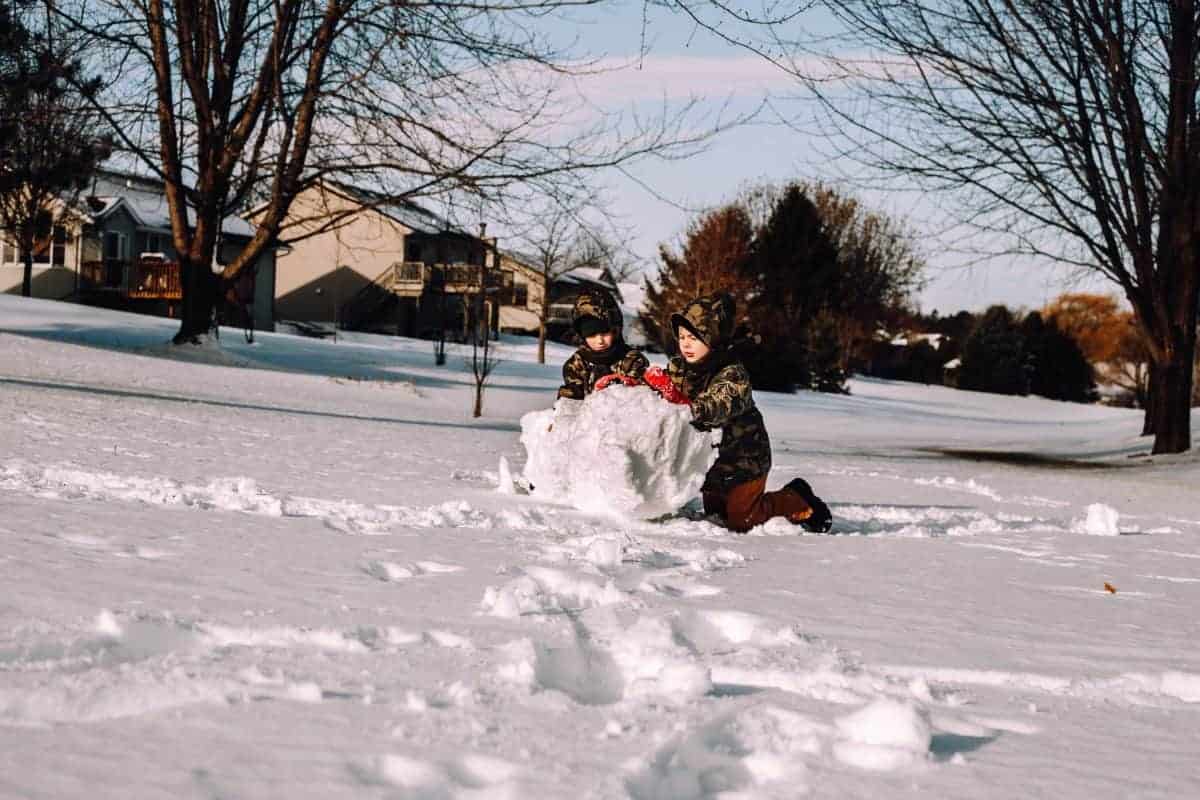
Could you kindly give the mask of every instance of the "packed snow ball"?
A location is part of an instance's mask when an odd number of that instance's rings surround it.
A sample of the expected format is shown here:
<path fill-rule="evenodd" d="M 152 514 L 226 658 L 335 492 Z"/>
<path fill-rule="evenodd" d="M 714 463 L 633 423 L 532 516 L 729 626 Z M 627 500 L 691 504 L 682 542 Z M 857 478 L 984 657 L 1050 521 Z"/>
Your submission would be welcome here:
<path fill-rule="evenodd" d="M 693 429 L 688 407 L 666 403 L 650 387 L 613 385 L 580 401 L 560 398 L 552 409 L 527 413 L 521 420 L 521 441 L 528 455 L 523 477 L 531 484 L 534 497 L 569 504 L 581 510 L 608 515 L 647 519 L 676 511 L 697 495 L 706 473 L 716 458 L 720 434 Z"/>

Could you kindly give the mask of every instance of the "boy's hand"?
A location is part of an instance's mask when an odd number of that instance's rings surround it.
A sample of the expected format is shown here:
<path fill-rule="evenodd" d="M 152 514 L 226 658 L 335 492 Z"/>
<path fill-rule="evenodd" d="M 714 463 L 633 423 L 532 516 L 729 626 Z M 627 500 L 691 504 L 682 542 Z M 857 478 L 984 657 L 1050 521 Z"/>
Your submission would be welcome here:
<path fill-rule="evenodd" d="M 645 372 L 643 378 L 646 383 L 670 403 L 690 405 L 690 401 L 685 394 L 678 389 L 663 370 L 657 367 L 650 367 Z"/>
<path fill-rule="evenodd" d="M 594 387 L 596 391 L 602 390 L 614 382 L 619 382 L 628 386 L 636 386 L 640 384 L 636 379 L 615 373 L 610 373 L 597 380 Z"/>

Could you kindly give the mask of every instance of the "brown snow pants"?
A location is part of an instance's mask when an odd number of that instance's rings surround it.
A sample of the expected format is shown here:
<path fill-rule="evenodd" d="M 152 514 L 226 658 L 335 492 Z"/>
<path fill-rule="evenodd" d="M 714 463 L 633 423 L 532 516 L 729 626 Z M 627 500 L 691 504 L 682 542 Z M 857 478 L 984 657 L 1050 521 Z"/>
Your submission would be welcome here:
<path fill-rule="evenodd" d="M 702 492 L 705 513 L 719 515 L 732 531 L 743 533 L 773 517 L 783 516 L 796 523 L 811 516 L 813 510 L 802 497 L 794 492 L 784 490 L 772 492 L 765 492 L 766 481 L 765 477 L 736 485 L 726 492 Z"/>

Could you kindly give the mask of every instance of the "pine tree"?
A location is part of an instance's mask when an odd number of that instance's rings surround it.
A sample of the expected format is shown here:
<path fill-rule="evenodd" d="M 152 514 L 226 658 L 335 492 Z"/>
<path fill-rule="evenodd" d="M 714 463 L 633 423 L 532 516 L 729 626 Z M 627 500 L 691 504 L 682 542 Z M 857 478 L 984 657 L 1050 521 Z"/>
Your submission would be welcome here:
<path fill-rule="evenodd" d="M 1026 317 L 1021 326 L 1025 365 L 1029 392 L 1050 399 L 1078 402 L 1092 402 L 1095 398 L 1095 385 L 1091 366 L 1076 341 L 1056 325 L 1053 319 L 1048 323 L 1036 311 Z"/>
<path fill-rule="evenodd" d="M 81 63 L 70 58 L 64 46 L 48 30 L 30 31 L 19 19 L 11 16 L 1 21 L 0 39 L 5 47 L 0 77 L 0 228 L 13 239 L 24 259 L 22 294 L 28 297 L 32 292 L 32 270 L 34 251 L 49 246 L 53 227 L 64 215 L 112 146 L 107 138 L 97 135 L 97 124 L 84 101 L 100 89 L 100 80 L 84 78 Z"/>
<path fill-rule="evenodd" d="M 808 347 L 806 355 L 806 365 L 809 378 L 809 388 L 819 392 L 848 394 L 846 383 L 847 375 L 842 366 L 842 350 L 839 339 L 837 321 L 831 313 L 824 312 L 817 315 L 809 325 Z"/>
<path fill-rule="evenodd" d="M 751 268 L 757 292 L 750 308 L 750 318 L 762 341 L 762 356 L 757 365 L 748 365 L 755 388 L 789 391 L 795 386 L 810 386 L 814 380 L 809 368 L 807 333 L 812 322 L 821 311 L 828 309 L 830 299 L 837 294 L 839 275 L 837 250 L 827 231 L 818 209 L 799 184 L 791 184 L 777 197 L 765 222 L 758 232 Z"/>
<path fill-rule="evenodd" d="M 1001 304 L 987 310 L 964 345 L 958 384 L 960 388 L 1011 395 L 1027 395 L 1028 387 L 1023 348 L 1023 337 L 1010 311 Z"/>

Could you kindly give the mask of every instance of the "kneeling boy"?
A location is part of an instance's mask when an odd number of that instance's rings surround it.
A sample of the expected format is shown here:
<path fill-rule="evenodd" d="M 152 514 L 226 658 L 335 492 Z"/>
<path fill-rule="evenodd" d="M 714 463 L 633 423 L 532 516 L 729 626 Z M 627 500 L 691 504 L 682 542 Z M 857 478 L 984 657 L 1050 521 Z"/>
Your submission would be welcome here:
<path fill-rule="evenodd" d="M 720 516 L 732 530 L 743 532 L 779 515 L 814 532 L 828 531 L 833 523 L 830 510 L 803 479 L 796 478 L 779 491 L 765 492 L 767 476 L 771 466 L 771 448 L 763 419 L 753 400 L 749 374 L 731 348 L 735 303 L 729 294 L 717 294 L 696 299 L 670 318 L 680 354 L 671 358 L 666 373 L 651 371 L 645 381 L 668 397 L 675 396 L 690 403 L 694 426 L 702 430 L 722 429 L 718 458 L 706 476 L 702 489 L 705 512 Z"/>

